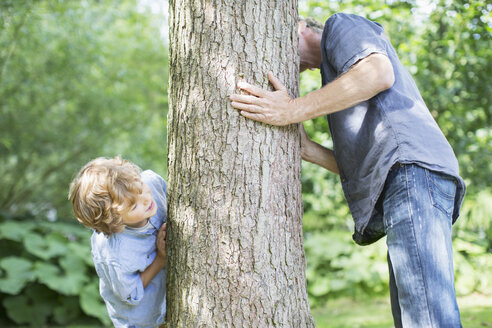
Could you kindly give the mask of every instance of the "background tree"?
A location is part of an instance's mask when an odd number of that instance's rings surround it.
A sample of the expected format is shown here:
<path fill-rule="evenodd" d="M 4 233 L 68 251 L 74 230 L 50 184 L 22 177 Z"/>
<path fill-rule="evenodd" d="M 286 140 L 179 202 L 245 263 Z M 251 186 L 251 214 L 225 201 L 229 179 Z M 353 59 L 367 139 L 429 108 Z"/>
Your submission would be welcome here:
<path fill-rule="evenodd" d="M 0 1 L 0 148 L 0 208 L 14 213 L 29 212 L 40 214 L 52 212 L 52 219 L 70 217 L 72 212 L 66 196 L 69 182 L 77 170 L 90 159 L 99 156 L 112 156 L 120 154 L 137 162 L 144 167 L 151 166 L 161 174 L 165 174 L 165 111 L 167 107 L 167 51 L 159 30 L 160 20 L 150 15 L 145 7 L 137 7 L 137 0 L 113 1 L 43 1 L 18 0 L 12 1 Z"/>
<path fill-rule="evenodd" d="M 134 161 L 145 168 L 151 168 L 165 176 L 167 89 L 167 48 L 161 29 L 164 18 L 138 0 L 95 1 L 91 0 L 0 0 L 0 327 L 12 327 L 16 325 L 37 327 L 78 325 L 98 327 L 111 324 L 98 290 L 98 284 L 90 254 L 90 231 L 75 223 L 67 196 L 69 182 L 79 168 L 93 157 L 121 155 Z"/>
<path fill-rule="evenodd" d="M 303 248 L 299 137 L 297 125 L 280 128 L 263 125 L 244 119 L 229 104 L 228 95 L 236 91 L 236 83 L 241 79 L 267 88 L 268 82 L 265 73 L 270 70 L 288 85 L 291 95 L 297 95 L 298 62 L 297 58 L 297 1 L 235 1 L 219 0 L 203 2 L 170 0 L 170 109 L 168 119 L 168 208 L 168 294 L 167 323 L 173 327 L 219 327 L 224 326 L 247 327 L 312 327 L 314 323 L 309 312 L 305 281 L 305 262 Z"/>

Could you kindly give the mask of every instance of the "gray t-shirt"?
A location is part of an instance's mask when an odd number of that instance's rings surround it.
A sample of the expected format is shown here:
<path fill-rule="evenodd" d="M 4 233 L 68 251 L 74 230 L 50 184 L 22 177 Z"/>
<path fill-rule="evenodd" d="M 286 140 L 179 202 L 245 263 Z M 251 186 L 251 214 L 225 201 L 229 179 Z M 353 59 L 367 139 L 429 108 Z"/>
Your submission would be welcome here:
<path fill-rule="evenodd" d="M 356 15 L 338 13 L 330 17 L 326 22 L 321 41 L 322 58 L 321 71 L 323 85 L 328 84 L 348 70 L 355 63 L 373 53 L 380 53 L 388 56 L 393 66 L 395 78 L 395 83 L 391 88 L 366 101 L 339 112 L 327 115 L 334 146 L 335 157 L 339 168 L 343 189 L 355 222 L 354 240 L 360 244 L 369 244 L 382 236 L 370 236 L 364 233 L 370 221 L 378 216 L 375 206 L 383 189 L 388 172 L 395 163 L 415 164 L 428 169 L 456 177 L 458 188 L 456 195 L 453 222 L 457 219 L 465 191 L 465 184 L 459 174 L 457 159 L 451 147 L 427 108 L 413 79 L 401 63 L 381 25 Z"/>

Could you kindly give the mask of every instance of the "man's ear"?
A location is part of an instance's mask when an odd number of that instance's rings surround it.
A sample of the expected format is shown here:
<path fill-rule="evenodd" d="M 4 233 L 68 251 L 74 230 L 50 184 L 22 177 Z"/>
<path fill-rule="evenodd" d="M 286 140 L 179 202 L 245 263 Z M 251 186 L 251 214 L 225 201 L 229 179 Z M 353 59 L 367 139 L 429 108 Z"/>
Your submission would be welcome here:
<path fill-rule="evenodd" d="M 298 26 L 298 34 L 303 34 L 307 31 L 305 30 L 308 29 L 307 25 L 305 21 L 299 21 Z"/>

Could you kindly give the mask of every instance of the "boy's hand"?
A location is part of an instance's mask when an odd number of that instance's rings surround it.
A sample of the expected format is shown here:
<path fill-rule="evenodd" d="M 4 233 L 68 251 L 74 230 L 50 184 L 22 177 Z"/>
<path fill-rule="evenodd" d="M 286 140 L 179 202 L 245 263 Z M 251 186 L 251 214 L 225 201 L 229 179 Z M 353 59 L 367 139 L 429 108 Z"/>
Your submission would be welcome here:
<path fill-rule="evenodd" d="M 158 273 L 161 270 L 165 267 L 166 263 L 166 240 L 165 242 L 166 234 L 166 222 L 160 228 L 157 234 L 156 241 L 156 245 L 157 251 L 154 260 L 144 271 L 140 273 L 141 281 L 145 289 L 150 282 Z"/>
<path fill-rule="evenodd" d="M 158 256 L 165 260 L 166 258 L 166 223 L 163 223 L 158 232 L 156 239 L 157 256 Z"/>

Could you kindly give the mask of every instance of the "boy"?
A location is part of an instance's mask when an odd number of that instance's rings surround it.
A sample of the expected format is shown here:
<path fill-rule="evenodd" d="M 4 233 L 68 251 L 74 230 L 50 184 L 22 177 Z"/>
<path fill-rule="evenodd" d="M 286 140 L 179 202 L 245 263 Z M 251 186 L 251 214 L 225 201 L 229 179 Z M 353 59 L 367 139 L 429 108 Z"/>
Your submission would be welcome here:
<path fill-rule="evenodd" d="M 166 184 L 162 177 L 150 170 L 142 171 L 134 164 L 116 157 L 111 159 L 105 158 L 97 158 L 84 166 L 70 185 L 69 199 L 72 203 L 75 215 L 79 222 L 94 230 L 91 240 L 92 254 L 96 271 L 100 279 L 100 293 L 106 304 L 109 315 L 115 327 L 157 327 L 164 323 L 166 308 L 165 270 L 166 256 L 166 215 L 167 207 Z"/>

